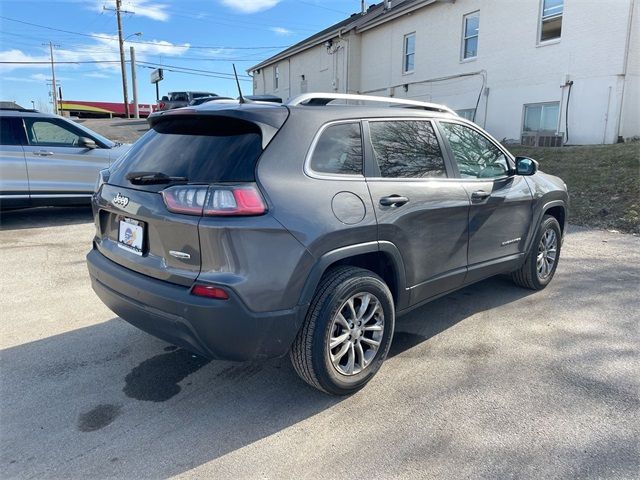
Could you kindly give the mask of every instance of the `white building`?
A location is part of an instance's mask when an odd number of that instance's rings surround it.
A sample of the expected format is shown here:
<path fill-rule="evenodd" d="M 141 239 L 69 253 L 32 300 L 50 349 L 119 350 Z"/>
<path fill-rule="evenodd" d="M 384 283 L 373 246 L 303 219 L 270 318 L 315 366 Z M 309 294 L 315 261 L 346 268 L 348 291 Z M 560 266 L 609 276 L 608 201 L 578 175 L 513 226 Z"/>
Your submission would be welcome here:
<path fill-rule="evenodd" d="M 386 0 L 367 9 L 363 1 L 363 11 L 301 42 L 249 69 L 254 79 L 254 94 L 274 94 L 284 99 L 306 92 L 347 92 L 402 97 L 445 104 L 484 127 L 499 139 L 515 139 L 548 144 L 562 138 L 568 144 L 600 144 L 640 135 L 640 14 L 637 0 Z"/>

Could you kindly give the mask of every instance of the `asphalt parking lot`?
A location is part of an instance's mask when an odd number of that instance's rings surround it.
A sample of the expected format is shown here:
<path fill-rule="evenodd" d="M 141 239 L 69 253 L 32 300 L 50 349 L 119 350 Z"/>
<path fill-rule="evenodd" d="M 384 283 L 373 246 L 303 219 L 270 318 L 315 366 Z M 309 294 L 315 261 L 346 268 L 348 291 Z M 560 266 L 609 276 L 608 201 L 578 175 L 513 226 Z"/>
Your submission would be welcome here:
<path fill-rule="evenodd" d="M 493 278 L 443 298 L 400 320 L 389 360 L 366 389 L 348 398 L 333 398 L 311 389 L 297 378 L 287 358 L 257 364 L 209 362 L 148 336 L 115 317 L 92 293 L 84 260 L 94 231 L 89 208 L 33 210 L 3 213 L 0 229 L 1 348 L 0 431 L 1 444 L 0 473 L 1 478 L 315 478 L 637 478 L 640 470 L 640 329 L 640 237 L 575 228 L 570 229 L 555 280 L 539 294 L 518 288 L 503 278 Z"/>

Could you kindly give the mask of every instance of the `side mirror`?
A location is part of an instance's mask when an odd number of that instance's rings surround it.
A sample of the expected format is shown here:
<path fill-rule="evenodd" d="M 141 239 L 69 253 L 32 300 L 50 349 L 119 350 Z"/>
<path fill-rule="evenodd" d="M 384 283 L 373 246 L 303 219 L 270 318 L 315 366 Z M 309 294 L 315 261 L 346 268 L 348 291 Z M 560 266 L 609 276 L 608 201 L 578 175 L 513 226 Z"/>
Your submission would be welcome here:
<path fill-rule="evenodd" d="M 96 149 L 97 145 L 94 140 L 91 139 L 87 137 L 80 137 L 78 140 L 78 146 L 89 149 Z"/>
<path fill-rule="evenodd" d="M 515 161 L 516 165 L 516 175 L 530 176 L 535 174 L 538 170 L 539 165 L 537 161 L 528 157 L 516 157 Z"/>

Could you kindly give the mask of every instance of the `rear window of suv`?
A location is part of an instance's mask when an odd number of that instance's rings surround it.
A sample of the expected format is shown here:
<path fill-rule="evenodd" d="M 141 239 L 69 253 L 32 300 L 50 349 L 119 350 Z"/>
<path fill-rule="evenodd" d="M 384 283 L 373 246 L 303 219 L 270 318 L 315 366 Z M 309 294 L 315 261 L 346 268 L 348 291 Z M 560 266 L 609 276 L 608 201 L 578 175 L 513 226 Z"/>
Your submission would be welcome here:
<path fill-rule="evenodd" d="M 130 151 L 113 166 L 109 183 L 125 186 L 131 186 L 125 175 L 131 172 L 160 172 L 169 176 L 185 177 L 192 183 L 243 182 L 255 181 L 255 165 L 262 152 L 262 138 L 260 129 L 256 124 L 227 117 L 206 116 L 192 117 L 179 116 L 179 118 L 165 119 L 158 123 L 134 144 Z M 157 186 L 144 186 L 145 189 L 157 190 Z"/>

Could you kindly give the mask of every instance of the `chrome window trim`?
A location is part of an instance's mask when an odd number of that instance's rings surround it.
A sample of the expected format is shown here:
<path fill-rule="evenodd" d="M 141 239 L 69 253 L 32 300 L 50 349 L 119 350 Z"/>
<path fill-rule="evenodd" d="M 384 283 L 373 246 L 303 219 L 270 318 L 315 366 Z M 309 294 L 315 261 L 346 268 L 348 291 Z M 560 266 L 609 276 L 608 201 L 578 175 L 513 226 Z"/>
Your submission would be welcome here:
<path fill-rule="evenodd" d="M 365 164 L 364 141 L 364 137 L 362 127 L 362 121 L 359 117 L 358 119 L 345 119 L 333 121 L 323 124 L 315 135 L 313 140 L 307 152 L 303 168 L 305 175 L 311 178 L 327 180 L 365 181 L 364 170 Z M 320 172 L 316 171 L 311 168 L 311 160 L 318 142 L 321 136 L 328 127 L 341 124 L 349 124 L 351 123 L 355 123 L 359 125 L 361 133 L 362 153 L 362 174 L 340 174 Z"/>

